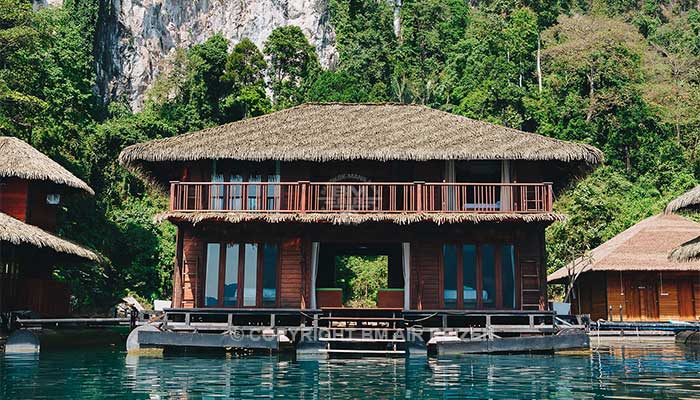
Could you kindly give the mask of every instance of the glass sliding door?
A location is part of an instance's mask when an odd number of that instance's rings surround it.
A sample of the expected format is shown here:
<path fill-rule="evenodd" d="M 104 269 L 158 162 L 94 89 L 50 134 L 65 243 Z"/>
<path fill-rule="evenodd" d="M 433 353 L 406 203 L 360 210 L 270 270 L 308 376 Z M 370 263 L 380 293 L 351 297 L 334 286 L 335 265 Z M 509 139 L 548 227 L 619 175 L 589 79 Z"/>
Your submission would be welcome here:
<path fill-rule="evenodd" d="M 263 267 L 262 274 L 263 292 L 262 307 L 270 307 L 276 305 L 277 299 L 277 272 L 278 256 L 279 254 L 277 245 L 273 244 L 264 244 L 263 249 Z"/>
<path fill-rule="evenodd" d="M 236 307 L 238 303 L 239 254 L 240 248 L 239 244 L 226 244 L 225 265 L 225 279 L 224 284 L 223 305 L 226 307 Z"/>
<path fill-rule="evenodd" d="M 457 279 L 457 245 L 448 244 L 443 246 L 443 300 L 445 308 L 456 308 L 457 304 L 457 290 L 458 286 Z"/>
<path fill-rule="evenodd" d="M 462 246 L 462 270 L 463 304 L 465 308 L 475 308 L 477 305 L 478 292 L 477 294 L 477 256 L 476 245 L 467 244 Z"/>
<path fill-rule="evenodd" d="M 246 243 L 244 249 L 244 272 L 243 307 L 255 307 L 257 304 L 257 281 L 258 259 L 258 244 L 254 243 Z"/>
<path fill-rule="evenodd" d="M 206 262 L 205 285 L 205 289 L 204 293 L 205 299 L 205 306 L 215 306 L 219 304 L 219 278 L 220 256 L 220 243 L 208 243 L 207 246 Z"/>
<path fill-rule="evenodd" d="M 515 279 L 515 251 L 513 245 L 503 245 L 501 248 L 501 277 L 502 299 L 502 304 L 504 308 L 513 309 L 515 308 L 515 302 L 516 296 L 515 292 L 516 288 Z"/>

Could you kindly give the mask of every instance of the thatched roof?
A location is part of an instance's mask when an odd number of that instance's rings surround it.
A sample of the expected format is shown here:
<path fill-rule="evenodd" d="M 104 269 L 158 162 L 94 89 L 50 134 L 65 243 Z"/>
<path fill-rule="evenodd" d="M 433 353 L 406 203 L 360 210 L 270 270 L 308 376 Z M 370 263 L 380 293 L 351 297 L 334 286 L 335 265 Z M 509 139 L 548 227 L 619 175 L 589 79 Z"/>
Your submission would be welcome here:
<path fill-rule="evenodd" d="M 401 213 L 282 213 L 238 212 L 227 211 L 225 212 L 165 212 L 156 216 L 156 222 L 167 220 L 174 222 L 188 222 L 194 224 L 211 221 L 234 223 L 249 222 L 256 221 L 270 223 L 327 223 L 337 225 L 355 225 L 367 222 L 390 222 L 401 225 L 423 222 L 431 222 L 437 225 L 455 223 L 539 222 L 548 223 L 564 220 L 563 215 L 554 213 L 519 214 L 515 213 L 416 213 L 405 214 Z"/>
<path fill-rule="evenodd" d="M 386 104 L 307 103 L 293 108 L 169 138 L 150 141 L 125 148 L 119 158 L 122 164 L 147 178 L 153 178 L 154 163 L 211 159 L 229 159 L 259 161 L 266 160 L 292 161 L 296 160 L 319 161 L 366 159 L 382 161 L 395 160 L 481 160 L 494 159 L 525 160 L 552 160 L 575 163 L 591 167 L 603 161 L 603 154 L 595 147 L 555 139 L 479 121 L 418 105 Z"/>
<path fill-rule="evenodd" d="M 4 213 L 0 213 L 0 242 L 6 242 L 16 246 L 25 245 L 29 245 L 41 249 L 49 249 L 59 253 L 71 256 L 75 256 L 90 261 L 99 262 L 102 258 L 95 253 L 67 240 L 58 237 L 38 227 L 27 224 Z"/>
<path fill-rule="evenodd" d="M 0 136 L 0 173 L 0 177 L 14 177 L 31 180 L 44 180 L 82 190 L 94 196 L 94 191 L 84 182 L 72 174 L 63 167 L 42 153 L 23 141 L 14 137 Z"/>
<path fill-rule="evenodd" d="M 684 263 L 689 262 L 700 262 L 700 236 L 690 240 L 677 247 L 672 250 L 668 257 L 671 261 Z"/>
<path fill-rule="evenodd" d="M 668 255 L 676 247 L 700 235 L 700 224 L 683 217 L 672 214 L 660 214 L 643 220 L 592 250 L 588 260 L 579 259 L 549 275 L 548 282 L 553 283 L 562 283 L 568 279 L 570 275 L 576 275 L 587 272 L 598 271 L 700 271 L 700 262 L 679 263 L 669 260 Z"/>
<path fill-rule="evenodd" d="M 680 211 L 686 209 L 696 208 L 700 208 L 700 185 L 699 185 L 682 195 L 670 202 L 667 206 L 665 210 L 666 213 L 671 213 Z"/>

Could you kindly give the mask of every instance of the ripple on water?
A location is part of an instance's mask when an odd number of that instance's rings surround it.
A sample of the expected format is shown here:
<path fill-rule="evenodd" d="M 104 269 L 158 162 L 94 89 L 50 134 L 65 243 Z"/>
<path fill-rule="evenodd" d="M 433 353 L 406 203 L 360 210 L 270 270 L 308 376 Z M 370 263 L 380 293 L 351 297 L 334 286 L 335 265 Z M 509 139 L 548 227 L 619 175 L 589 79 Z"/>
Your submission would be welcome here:
<path fill-rule="evenodd" d="M 662 345 L 618 345 L 587 354 L 559 355 L 480 355 L 422 360 L 384 359 L 366 359 L 295 362 L 275 357 L 232 357 L 207 354 L 139 357 L 126 356 L 124 352 L 112 350 L 94 350 L 48 351 L 37 357 L 6 357 L 0 360 L 0 399 L 149 398 L 153 399 L 226 398 L 459 398 L 570 398 L 574 399 L 597 398 L 627 399 L 650 398 L 700 398 L 700 359 L 698 352 L 669 343 Z"/>

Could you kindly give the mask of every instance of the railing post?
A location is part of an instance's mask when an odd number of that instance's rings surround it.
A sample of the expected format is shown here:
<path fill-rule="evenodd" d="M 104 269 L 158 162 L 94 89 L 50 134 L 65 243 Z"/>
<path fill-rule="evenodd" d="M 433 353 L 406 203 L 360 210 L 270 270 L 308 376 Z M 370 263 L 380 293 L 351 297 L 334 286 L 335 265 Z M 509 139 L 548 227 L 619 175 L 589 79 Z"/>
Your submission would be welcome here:
<path fill-rule="evenodd" d="M 416 197 L 416 210 L 414 210 L 419 212 L 423 210 L 424 205 L 423 204 L 423 192 L 425 188 L 424 186 L 425 182 L 423 181 L 416 181 L 414 183 L 416 190 L 415 189 Z"/>
<path fill-rule="evenodd" d="M 553 207 L 553 182 L 544 182 L 545 188 L 547 195 L 547 201 L 545 207 L 546 207 L 545 211 L 551 212 Z"/>
<path fill-rule="evenodd" d="M 175 194 L 176 186 L 179 182 L 177 181 L 170 181 L 170 210 L 173 211 L 175 210 L 175 206 L 176 198 Z"/>
<path fill-rule="evenodd" d="M 308 181 L 301 181 L 299 182 L 300 192 L 300 203 L 299 208 L 300 213 L 305 213 L 306 211 L 307 200 L 308 196 L 307 196 L 310 182 Z"/>

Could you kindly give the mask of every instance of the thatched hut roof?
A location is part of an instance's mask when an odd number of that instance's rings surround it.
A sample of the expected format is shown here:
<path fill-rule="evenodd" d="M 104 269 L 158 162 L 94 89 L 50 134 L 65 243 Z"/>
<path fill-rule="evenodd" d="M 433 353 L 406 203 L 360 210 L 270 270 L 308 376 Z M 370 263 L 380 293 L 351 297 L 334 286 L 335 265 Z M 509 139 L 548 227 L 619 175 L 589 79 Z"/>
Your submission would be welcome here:
<path fill-rule="evenodd" d="M 394 160 L 548 160 L 575 163 L 589 168 L 602 162 L 603 154 L 593 146 L 568 142 L 479 121 L 418 105 L 386 104 L 307 103 L 293 108 L 169 138 L 151 141 L 126 147 L 118 157 L 123 165 L 149 179 L 154 177 L 153 169 L 157 163 L 211 159 L 306 161 L 322 161 L 363 159 L 383 161 Z"/>
<path fill-rule="evenodd" d="M 673 249 L 669 255 L 668 259 L 675 262 L 687 263 L 688 262 L 700 262 L 700 236 L 690 240 Z"/>
<path fill-rule="evenodd" d="M 669 253 L 675 248 L 700 234 L 700 224 L 683 217 L 672 214 L 660 214 L 643 220 L 592 250 L 588 260 L 580 259 L 574 261 L 567 266 L 561 268 L 548 276 L 548 283 L 563 283 L 571 276 L 577 276 L 581 273 L 600 271 L 700 271 L 700 261 L 684 263 L 680 263 L 669 260 Z"/>
<path fill-rule="evenodd" d="M 38 180 L 49 181 L 58 184 L 82 190 L 94 196 L 94 191 L 84 182 L 72 174 L 63 167 L 25 142 L 14 137 L 0 136 L 0 177 L 14 177 L 31 180 Z"/>
<path fill-rule="evenodd" d="M 90 261 L 97 262 L 101 261 L 101 257 L 95 253 L 74 243 L 56 236 L 38 227 L 27 224 L 4 213 L 0 213 L 0 242 L 6 242 L 16 246 L 29 245 L 41 249 L 49 249 L 59 253 L 84 259 Z"/>
<path fill-rule="evenodd" d="M 255 221 L 270 223 L 325 223 L 337 225 L 355 225 L 368 222 L 390 222 L 400 225 L 404 225 L 422 222 L 431 222 L 437 225 L 455 223 L 488 223 L 511 222 L 526 222 L 530 223 L 539 222 L 548 223 L 564 220 L 564 215 L 553 213 L 541 213 L 529 214 L 507 213 L 414 213 L 407 214 L 399 213 L 286 213 L 234 212 L 227 211 L 225 212 L 165 212 L 156 216 L 156 222 L 167 220 L 173 222 L 186 222 L 196 224 L 215 221 L 232 223 L 251 222 Z"/>
<path fill-rule="evenodd" d="M 686 209 L 700 208 L 700 185 L 699 185 L 670 202 L 667 206 L 665 210 L 666 213 L 671 213 L 680 211 Z"/>

